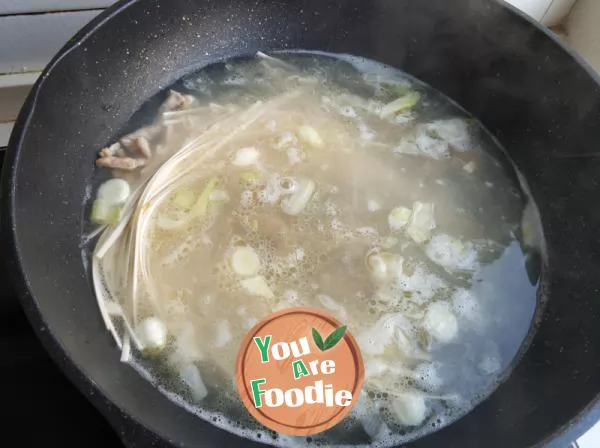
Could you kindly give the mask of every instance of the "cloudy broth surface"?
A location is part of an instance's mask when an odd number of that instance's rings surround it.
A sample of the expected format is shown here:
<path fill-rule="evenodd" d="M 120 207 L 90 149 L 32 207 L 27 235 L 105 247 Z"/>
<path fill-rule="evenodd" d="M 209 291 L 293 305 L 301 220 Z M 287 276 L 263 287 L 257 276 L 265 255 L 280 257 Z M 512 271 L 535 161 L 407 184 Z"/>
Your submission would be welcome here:
<path fill-rule="evenodd" d="M 90 230 L 106 224 L 98 239 L 88 240 L 85 258 L 92 261 L 92 274 L 102 313 L 122 352 L 122 360 L 130 363 L 172 399 L 204 418 L 241 436 L 280 446 L 323 445 L 394 446 L 436 430 L 467 412 L 488 395 L 509 370 L 527 338 L 537 310 L 543 242 L 536 207 L 503 149 L 474 118 L 434 89 L 397 70 L 355 57 L 301 52 L 237 59 L 215 64 L 186 77 L 148 102 L 123 130 L 119 141 L 102 151 L 92 193 Z M 365 386 L 350 416 L 335 427 L 310 439 L 273 434 L 258 425 L 245 410 L 234 386 L 236 358 L 241 341 L 252 326 L 272 312 L 293 307 L 321 308 L 345 324 L 359 343 L 365 366 Z M 124 180 L 109 193 L 101 188 L 109 178 Z"/>

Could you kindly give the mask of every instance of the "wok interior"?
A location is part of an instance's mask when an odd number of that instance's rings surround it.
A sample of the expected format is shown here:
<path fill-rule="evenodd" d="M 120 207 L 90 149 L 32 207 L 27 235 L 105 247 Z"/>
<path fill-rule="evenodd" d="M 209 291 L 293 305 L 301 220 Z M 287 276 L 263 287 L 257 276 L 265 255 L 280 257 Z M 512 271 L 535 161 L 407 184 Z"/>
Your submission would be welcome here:
<path fill-rule="evenodd" d="M 81 259 L 79 243 L 84 211 L 82 206 L 97 150 L 108 142 L 145 100 L 183 74 L 214 61 L 259 51 L 298 48 L 364 56 L 402 69 L 445 93 L 478 118 L 502 143 L 525 176 L 540 210 L 547 243 L 544 295 L 548 304 L 532 344 L 510 377 L 489 399 L 451 426 L 409 445 L 414 447 L 461 446 L 526 447 L 542 442 L 577 416 L 597 396 L 600 382 L 600 350 L 595 323 L 600 304 L 596 297 L 599 290 L 596 227 L 600 212 L 593 210 L 598 162 L 592 155 L 600 139 L 600 90 L 592 77 L 557 44 L 526 21 L 490 2 L 455 1 L 451 10 L 444 1 L 305 1 L 301 5 L 270 1 L 250 5 L 245 1 L 203 2 L 188 0 L 139 1 L 118 6 L 122 11 L 102 24 L 98 18 L 96 31 L 63 56 L 40 86 L 27 124 L 22 116 L 18 127 L 26 125 L 19 145 L 15 137 L 8 165 L 14 184 L 12 220 L 3 213 L 4 226 L 15 224 L 15 242 L 32 300 L 26 297 L 23 304 L 59 363 L 66 363 L 60 347 L 113 404 L 166 439 L 190 446 L 212 446 L 218 443 L 252 444 L 214 428 L 173 404 L 120 360 L 101 321 Z M 90 395 L 90 383 L 67 365 L 71 377 Z M 106 407 L 103 399 L 95 398 L 97 406 Z"/>

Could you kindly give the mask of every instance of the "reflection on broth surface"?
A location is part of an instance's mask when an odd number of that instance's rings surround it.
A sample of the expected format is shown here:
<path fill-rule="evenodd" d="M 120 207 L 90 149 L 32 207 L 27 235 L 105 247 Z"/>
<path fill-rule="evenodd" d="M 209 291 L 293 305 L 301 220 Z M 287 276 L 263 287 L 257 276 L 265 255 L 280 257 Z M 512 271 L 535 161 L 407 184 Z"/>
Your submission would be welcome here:
<path fill-rule="evenodd" d="M 120 140 L 101 151 L 89 226 L 93 235 L 92 273 L 100 310 L 125 360 L 135 366 L 172 398 L 220 426 L 244 436 L 279 445 L 366 445 L 391 446 L 435 430 L 472 408 L 489 393 L 508 369 L 528 334 L 536 309 L 542 234 L 535 207 L 501 148 L 472 117 L 433 89 L 396 70 L 357 58 L 308 53 L 285 53 L 275 58 L 263 54 L 213 65 L 178 82 L 172 89 L 150 101 L 131 121 Z M 232 384 L 238 347 L 247 330 L 271 312 L 290 307 L 322 308 L 348 326 L 360 344 L 366 370 L 364 391 L 349 418 L 336 427 L 308 441 L 265 432 L 248 416 Z"/>

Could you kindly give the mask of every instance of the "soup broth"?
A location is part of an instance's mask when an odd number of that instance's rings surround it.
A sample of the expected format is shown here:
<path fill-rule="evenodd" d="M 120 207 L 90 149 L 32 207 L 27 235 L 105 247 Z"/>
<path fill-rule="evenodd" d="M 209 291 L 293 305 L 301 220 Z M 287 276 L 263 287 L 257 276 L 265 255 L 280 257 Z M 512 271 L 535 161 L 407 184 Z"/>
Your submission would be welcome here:
<path fill-rule="evenodd" d="M 520 177 L 500 146 L 474 118 L 434 89 L 397 70 L 355 57 L 309 53 L 286 53 L 275 56 L 260 55 L 215 64 L 189 76 L 148 102 L 124 129 L 118 141 L 101 151 L 91 196 L 86 249 L 100 309 L 125 361 L 130 363 L 168 395 L 198 415 L 242 436 L 281 446 L 314 445 L 394 446 L 435 430 L 466 413 L 489 394 L 510 369 L 529 332 L 536 311 L 543 240 L 536 208 Z M 322 308 L 345 324 L 359 342 L 366 369 L 363 391 L 349 417 L 331 430 L 308 439 L 269 433 L 246 413 L 234 385 L 236 356 L 242 339 L 254 324 L 274 311 L 294 307 Z"/>

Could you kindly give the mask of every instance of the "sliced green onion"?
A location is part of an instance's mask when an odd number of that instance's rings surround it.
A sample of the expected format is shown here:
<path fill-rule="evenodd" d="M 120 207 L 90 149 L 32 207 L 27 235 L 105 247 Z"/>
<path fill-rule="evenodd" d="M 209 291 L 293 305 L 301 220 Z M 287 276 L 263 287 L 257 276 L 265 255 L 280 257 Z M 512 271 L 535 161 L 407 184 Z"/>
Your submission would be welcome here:
<path fill-rule="evenodd" d="M 155 317 L 149 317 L 140 323 L 140 324 L 136 329 L 136 334 L 138 337 L 144 350 L 158 351 L 163 349 L 166 345 L 167 341 L 167 327 L 161 320 Z"/>
<path fill-rule="evenodd" d="M 157 226 L 166 230 L 172 230 L 183 227 L 195 219 L 204 217 L 206 215 L 211 195 L 215 189 L 218 183 L 218 179 L 215 177 L 210 179 L 199 197 L 188 212 L 184 216 L 183 218 L 176 220 L 171 219 L 166 216 L 158 216 Z"/>
<path fill-rule="evenodd" d="M 411 92 L 391 102 L 384 106 L 380 113 L 380 118 L 385 119 L 390 117 L 394 115 L 412 108 L 417 105 L 421 97 L 421 95 L 417 92 Z"/>
<path fill-rule="evenodd" d="M 241 149 L 237 151 L 234 158 L 232 162 L 234 166 L 241 166 L 239 167 L 254 165 L 258 160 L 260 156 L 259 152 L 256 148 L 252 147 L 247 147 Z"/>
<path fill-rule="evenodd" d="M 430 239 L 432 234 L 433 229 L 435 229 L 436 225 L 434 214 L 434 204 L 430 203 L 415 202 L 413 206 L 413 210 L 411 218 L 406 230 L 407 236 L 417 243 L 422 243 Z"/>
<path fill-rule="evenodd" d="M 310 147 L 318 149 L 324 147 L 324 142 L 319 134 L 313 127 L 309 126 L 301 126 L 298 130 L 298 137 L 302 142 Z"/>
<path fill-rule="evenodd" d="M 128 199 L 131 190 L 129 184 L 123 179 L 114 178 L 102 183 L 98 189 L 96 197 L 105 201 L 111 204 L 123 204 Z"/>
<path fill-rule="evenodd" d="M 407 391 L 400 394 L 391 401 L 391 410 L 393 414 L 401 424 L 408 426 L 418 426 L 423 423 L 427 415 L 427 407 L 424 395 L 416 391 Z"/>
<path fill-rule="evenodd" d="M 370 252 L 364 261 L 368 271 L 375 283 L 381 284 L 389 282 L 395 278 L 399 268 L 401 268 L 403 261 L 402 257 L 399 256 L 392 253 L 384 252 Z"/>
<path fill-rule="evenodd" d="M 257 276 L 247 279 L 243 280 L 240 282 L 243 288 L 249 293 L 256 296 L 259 296 L 270 299 L 274 297 L 274 295 L 267 282 L 265 278 L 261 276 Z"/>
<path fill-rule="evenodd" d="M 190 214 L 192 218 L 202 217 L 206 215 L 207 210 L 211 195 L 215 189 L 218 183 L 218 178 L 211 178 L 207 184 L 201 195 L 192 208 Z"/>
<path fill-rule="evenodd" d="M 176 192 L 176 193 L 173 197 L 173 203 L 178 206 L 182 208 L 188 209 L 194 204 L 195 200 L 195 196 L 194 191 L 186 187 Z"/>
<path fill-rule="evenodd" d="M 129 184 L 123 179 L 113 178 L 100 185 L 96 195 L 96 199 L 92 205 L 91 215 L 90 217 L 91 221 L 97 224 L 115 224 L 120 220 L 121 214 L 121 208 L 130 196 L 131 192 Z"/>
<path fill-rule="evenodd" d="M 316 188 L 315 182 L 309 179 L 303 178 L 298 180 L 298 185 L 294 193 L 283 201 L 281 206 L 283 211 L 287 214 L 294 216 L 299 215 L 304 209 L 310 200 Z"/>
<path fill-rule="evenodd" d="M 456 318 L 452 312 L 449 304 L 444 302 L 435 302 L 427 310 L 424 320 L 424 327 L 434 339 L 442 343 L 447 343 L 452 341 L 456 336 L 458 332 L 458 324 Z"/>
<path fill-rule="evenodd" d="M 381 88 L 396 97 L 402 97 L 406 95 L 411 92 L 410 85 L 408 84 L 397 84 L 382 82 L 381 84 Z"/>
<path fill-rule="evenodd" d="M 200 401 L 204 399 L 208 394 L 208 390 L 206 386 L 203 381 L 198 369 L 193 363 L 187 363 L 180 366 L 179 373 L 181 380 L 186 384 L 190 391 L 192 398 L 196 401 Z"/>
<path fill-rule="evenodd" d="M 261 267 L 260 259 L 257 253 L 250 247 L 238 247 L 235 251 L 232 257 L 231 262 L 232 268 L 236 274 L 246 277 L 249 277 L 257 274 Z"/>
<path fill-rule="evenodd" d="M 105 200 L 97 199 L 92 205 L 90 220 L 94 223 L 99 225 L 103 225 L 114 224 L 118 223 L 121 217 L 121 205 L 114 205 L 106 202 Z"/>
<path fill-rule="evenodd" d="M 409 222 L 412 215 L 411 209 L 404 207 L 397 207 L 392 210 L 388 216 L 388 222 L 389 226 L 392 231 L 396 231 L 401 229 L 405 227 Z"/>

